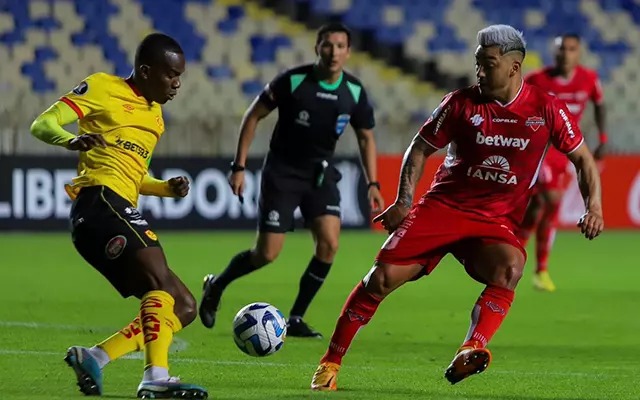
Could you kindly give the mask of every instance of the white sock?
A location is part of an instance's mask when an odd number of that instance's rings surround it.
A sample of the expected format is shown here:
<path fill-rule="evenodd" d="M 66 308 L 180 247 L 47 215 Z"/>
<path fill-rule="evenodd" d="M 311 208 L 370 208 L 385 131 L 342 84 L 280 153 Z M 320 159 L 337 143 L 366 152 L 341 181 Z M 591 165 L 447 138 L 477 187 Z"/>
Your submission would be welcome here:
<path fill-rule="evenodd" d="M 105 351 L 102 348 L 95 346 L 92 347 L 87 349 L 88 353 L 96 360 L 100 368 L 101 369 L 102 369 L 111 361 L 109 357 Z"/>
<path fill-rule="evenodd" d="M 167 368 L 152 366 L 144 370 L 143 381 L 150 381 L 165 380 L 169 378 L 169 373 Z"/>

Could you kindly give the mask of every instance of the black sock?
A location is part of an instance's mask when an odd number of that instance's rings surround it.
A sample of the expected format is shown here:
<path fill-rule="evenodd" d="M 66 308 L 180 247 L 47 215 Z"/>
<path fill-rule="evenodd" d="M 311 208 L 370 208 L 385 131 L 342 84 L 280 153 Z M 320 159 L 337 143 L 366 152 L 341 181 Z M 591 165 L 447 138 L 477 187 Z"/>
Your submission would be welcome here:
<path fill-rule="evenodd" d="M 299 292 L 290 313 L 290 319 L 302 318 L 306 312 L 311 302 L 322 285 L 329 272 L 332 264 L 321 261 L 314 256 L 309 263 L 307 268 L 301 278 L 299 288 Z"/>
<path fill-rule="evenodd" d="M 246 250 L 246 251 L 239 253 L 233 257 L 224 271 L 216 277 L 215 283 L 223 289 L 229 284 L 235 280 L 260 268 L 251 264 L 251 254 L 250 250 Z"/>

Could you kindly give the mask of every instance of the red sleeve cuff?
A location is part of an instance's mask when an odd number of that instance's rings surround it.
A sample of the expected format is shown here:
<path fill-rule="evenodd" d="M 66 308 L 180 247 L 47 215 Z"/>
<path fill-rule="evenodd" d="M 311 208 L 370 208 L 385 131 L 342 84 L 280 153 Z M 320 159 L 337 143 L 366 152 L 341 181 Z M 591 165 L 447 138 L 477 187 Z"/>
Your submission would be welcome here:
<path fill-rule="evenodd" d="M 564 154 L 570 154 L 577 150 L 584 142 L 584 138 L 582 138 L 578 144 L 574 146 L 571 150 L 568 151 Z"/>
<path fill-rule="evenodd" d="M 423 135 L 419 134 L 418 136 L 429 145 L 435 149 L 438 150 L 442 149 L 442 147 L 439 147 L 434 144 L 424 137 Z"/>
<path fill-rule="evenodd" d="M 61 101 L 66 104 L 77 114 L 79 119 L 83 119 L 84 115 L 81 109 L 70 99 L 66 97 L 61 97 L 60 100 Z"/>

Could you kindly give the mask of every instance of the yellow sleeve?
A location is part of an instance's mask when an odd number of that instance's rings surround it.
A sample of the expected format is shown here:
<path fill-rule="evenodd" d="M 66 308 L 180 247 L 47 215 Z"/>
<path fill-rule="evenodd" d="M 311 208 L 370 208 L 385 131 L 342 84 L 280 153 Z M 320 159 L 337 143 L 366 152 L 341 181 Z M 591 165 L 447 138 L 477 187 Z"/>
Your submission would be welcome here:
<path fill-rule="evenodd" d="M 108 96 L 107 88 L 109 74 L 97 73 L 88 77 L 39 116 L 31 125 L 31 133 L 37 138 L 49 144 L 63 146 L 76 136 L 62 128 L 64 126 L 92 115 L 100 113 L 103 109 Z"/>
<path fill-rule="evenodd" d="M 33 136 L 46 143 L 66 147 L 69 141 L 76 137 L 73 133 L 67 131 L 62 127 L 75 122 L 78 118 L 75 111 L 65 103 L 58 101 L 39 116 L 36 119 L 32 124 L 30 130 Z"/>
<path fill-rule="evenodd" d="M 157 179 L 151 176 L 147 173 L 144 177 L 140 189 L 140 195 L 149 195 L 161 197 L 174 197 L 175 195 L 169 186 L 168 181 L 162 180 Z"/>
<path fill-rule="evenodd" d="M 60 101 L 68 105 L 77 115 L 80 120 L 89 116 L 101 113 L 105 107 L 105 103 L 108 99 L 108 93 L 109 75 L 104 73 L 95 73 L 84 80 L 68 93 L 61 97 Z"/>

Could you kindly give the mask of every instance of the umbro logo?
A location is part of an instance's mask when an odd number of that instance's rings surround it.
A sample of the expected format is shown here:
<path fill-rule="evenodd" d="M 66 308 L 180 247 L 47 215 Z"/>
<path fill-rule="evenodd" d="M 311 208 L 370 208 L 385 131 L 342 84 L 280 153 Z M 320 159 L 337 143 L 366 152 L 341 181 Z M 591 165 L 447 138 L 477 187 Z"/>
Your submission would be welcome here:
<path fill-rule="evenodd" d="M 500 306 L 497 304 L 491 301 L 487 301 L 485 304 L 492 312 L 504 315 L 506 314 L 505 310 Z"/>

